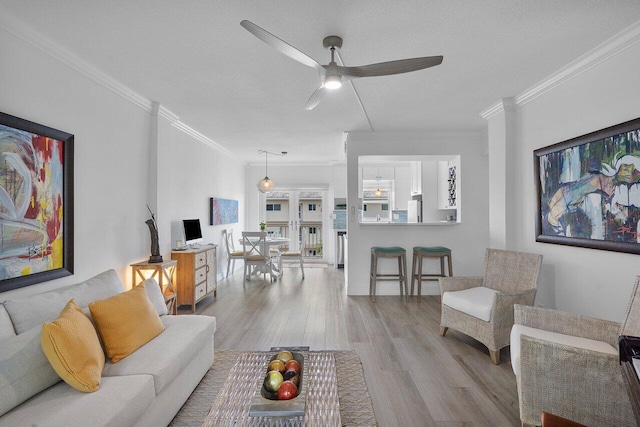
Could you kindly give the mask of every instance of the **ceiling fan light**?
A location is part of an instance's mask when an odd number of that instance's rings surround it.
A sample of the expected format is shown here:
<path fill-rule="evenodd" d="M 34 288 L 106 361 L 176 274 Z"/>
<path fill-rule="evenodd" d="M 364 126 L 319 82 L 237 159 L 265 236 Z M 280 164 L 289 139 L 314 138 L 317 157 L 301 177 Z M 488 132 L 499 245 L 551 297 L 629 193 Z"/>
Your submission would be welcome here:
<path fill-rule="evenodd" d="M 332 90 L 340 88 L 342 85 L 341 76 L 337 75 L 330 75 L 326 76 L 324 84 L 327 89 L 331 89 Z"/>
<path fill-rule="evenodd" d="M 274 187 L 274 181 L 270 180 L 266 175 L 265 178 L 260 181 L 259 181 L 257 185 L 260 192 L 264 193 L 272 191 Z"/>

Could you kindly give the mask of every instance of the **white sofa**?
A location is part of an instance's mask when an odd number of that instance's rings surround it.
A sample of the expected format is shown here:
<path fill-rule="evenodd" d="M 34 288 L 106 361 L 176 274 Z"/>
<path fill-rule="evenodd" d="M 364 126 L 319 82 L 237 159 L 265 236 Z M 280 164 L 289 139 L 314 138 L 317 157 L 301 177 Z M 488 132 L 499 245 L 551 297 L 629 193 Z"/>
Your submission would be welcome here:
<path fill-rule="evenodd" d="M 89 317 L 88 303 L 106 298 L 126 290 L 113 269 L 81 283 L 27 298 L 5 301 L 0 307 L 0 414 L 0 426 L 164 426 L 170 422 L 213 363 L 213 339 L 217 320 L 210 316 L 186 315 L 182 316 L 160 315 L 165 331 L 114 365 L 107 357 L 103 371 L 99 390 L 92 393 L 79 392 L 60 379 L 47 360 L 40 343 L 41 323 L 55 320 L 72 297 Z"/>

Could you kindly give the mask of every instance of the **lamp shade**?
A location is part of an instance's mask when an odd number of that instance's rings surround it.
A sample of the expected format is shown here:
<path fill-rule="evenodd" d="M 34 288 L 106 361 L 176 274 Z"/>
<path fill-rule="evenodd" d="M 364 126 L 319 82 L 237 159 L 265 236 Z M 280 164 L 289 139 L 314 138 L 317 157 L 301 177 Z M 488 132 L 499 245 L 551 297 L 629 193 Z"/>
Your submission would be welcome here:
<path fill-rule="evenodd" d="M 274 181 L 270 180 L 266 175 L 265 178 L 260 181 L 259 181 L 257 185 L 260 192 L 265 193 L 273 190 L 274 186 Z"/>

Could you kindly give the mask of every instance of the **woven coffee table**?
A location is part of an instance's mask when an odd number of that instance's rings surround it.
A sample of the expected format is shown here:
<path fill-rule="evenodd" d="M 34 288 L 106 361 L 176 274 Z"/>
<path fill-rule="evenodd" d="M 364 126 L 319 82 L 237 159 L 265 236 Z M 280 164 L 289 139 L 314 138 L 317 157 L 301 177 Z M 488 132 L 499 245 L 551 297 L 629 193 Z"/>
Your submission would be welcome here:
<path fill-rule="evenodd" d="M 307 382 L 305 415 L 294 417 L 255 417 L 249 416 L 249 410 L 256 394 L 262 384 L 270 359 L 275 352 L 251 352 L 243 353 L 237 360 L 220 390 L 205 421 L 201 426 L 218 426 L 222 425 L 245 426 L 334 426 L 339 427 L 341 424 L 335 356 L 330 352 L 306 352 L 304 374 Z"/>

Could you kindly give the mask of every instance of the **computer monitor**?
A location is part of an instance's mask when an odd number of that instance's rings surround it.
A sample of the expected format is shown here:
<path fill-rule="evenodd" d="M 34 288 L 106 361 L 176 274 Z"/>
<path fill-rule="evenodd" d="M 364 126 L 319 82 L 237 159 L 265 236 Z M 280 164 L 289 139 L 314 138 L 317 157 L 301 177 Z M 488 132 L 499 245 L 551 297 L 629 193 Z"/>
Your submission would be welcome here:
<path fill-rule="evenodd" d="M 185 239 L 185 244 L 190 245 L 201 242 L 202 240 L 202 235 L 200 223 L 200 219 L 184 219 L 183 222 L 184 235 Z"/>

